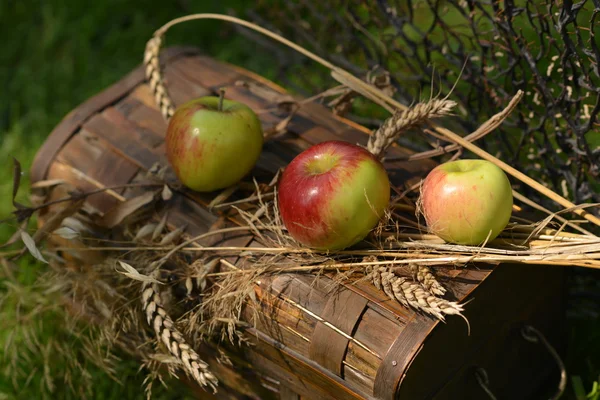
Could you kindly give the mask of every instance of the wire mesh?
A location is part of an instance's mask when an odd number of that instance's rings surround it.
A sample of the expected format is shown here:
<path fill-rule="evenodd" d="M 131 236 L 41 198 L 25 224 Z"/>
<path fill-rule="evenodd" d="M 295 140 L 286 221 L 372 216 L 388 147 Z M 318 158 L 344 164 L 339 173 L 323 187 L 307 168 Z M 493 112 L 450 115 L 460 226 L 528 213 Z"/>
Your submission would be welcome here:
<path fill-rule="evenodd" d="M 600 124 L 597 119 L 600 108 L 600 0 L 585 0 L 575 3 L 570 0 L 479 1 L 469 0 L 377 0 L 369 1 L 259 0 L 244 16 L 289 38 L 355 74 L 364 76 L 376 69 L 388 72 L 399 100 L 407 105 L 428 97 L 431 89 L 444 95 L 452 91 L 452 99 L 458 102 L 457 115 L 449 124 L 458 132 L 468 133 L 505 106 L 520 88 L 527 94 L 503 126 L 478 142 L 480 146 L 577 203 L 600 202 Z M 279 79 L 299 90 L 309 88 L 312 93 L 326 89 L 332 83 L 326 77 L 310 71 L 313 66 L 300 56 L 263 41 L 273 52 L 279 64 Z M 385 116 L 358 104 L 346 116 L 374 128 Z M 421 131 L 403 139 L 402 144 L 420 152 L 438 144 L 439 138 L 428 137 Z M 520 187 L 523 193 L 552 209 L 557 208 L 526 187 Z"/>

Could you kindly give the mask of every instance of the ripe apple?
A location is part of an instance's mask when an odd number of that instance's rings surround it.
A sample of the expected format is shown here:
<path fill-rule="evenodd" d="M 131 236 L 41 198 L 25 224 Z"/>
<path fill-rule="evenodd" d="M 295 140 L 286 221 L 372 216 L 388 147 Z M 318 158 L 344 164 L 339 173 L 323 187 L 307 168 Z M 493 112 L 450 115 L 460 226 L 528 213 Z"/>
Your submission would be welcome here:
<path fill-rule="evenodd" d="M 285 169 L 278 185 L 278 205 L 282 221 L 290 235 L 303 245 L 319 250 L 339 250 L 350 246 L 362 240 L 377 223 L 388 205 L 390 196 L 390 185 L 387 173 L 381 163 L 369 152 L 360 146 L 340 141 L 328 141 L 313 146 L 296 156 Z"/>
<path fill-rule="evenodd" d="M 469 245 L 481 245 L 486 239 L 491 240 L 495 239 L 508 223 L 512 212 L 513 198 L 510 183 L 505 173 L 496 165 L 485 160 L 469 160 L 465 159 L 446 163 L 438 166 L 431 171 L 423 182 L 421 194 L 421 201 L 422 211 L 430 231 L 450 243 Z"/>
<path fill-rule="evenodd" d="M 201 192 L 209 192 L 230 186 L 239 181 L 251 171 L 259 157 L 263 144 L 263 136 L 261 124 L 255 113 L 246 104 L 213 96 L 208 96 L 192 100 L 178 107 L 169 122 L 166 137 L 166 152 L 168 160 L 182 184 L 193 190 Z"/>

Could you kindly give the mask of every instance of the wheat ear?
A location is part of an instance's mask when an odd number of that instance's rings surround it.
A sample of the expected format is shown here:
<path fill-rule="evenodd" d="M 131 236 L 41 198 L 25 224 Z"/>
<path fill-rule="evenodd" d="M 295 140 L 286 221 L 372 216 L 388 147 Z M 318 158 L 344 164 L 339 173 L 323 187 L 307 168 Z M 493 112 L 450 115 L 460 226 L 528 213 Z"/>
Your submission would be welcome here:
<path fill-rule="evenodd" d="M 456 105 L 454 101 L 443 99 L 433 99 L 425 103 L 419 103 L 411 107 L 404 110 L 398 110 L 381 125 L 370 137 L 367 145 L 367 149 L 378 158 L 382 157 L 388 147 L 406 131 L 426 123 L 430 119 L 442 117 L 450 114 L 452 110 Z"/>
<path fill-rule="evenodd" d="M 201 360 L 198 354 L 189 345 L 179 330 L 175 327 L 174 323 L 162 305 L 158 284 L 154 281 L 150 282 L 144 282 L 142 289 L 142 306 L 147 319 L 148 324 L 153 328 L 157 336 L 163 343 L 168 348 L 169 352 L 181 362 L 185 370 L 202 386 L 210 386 L 216 393 L 216 387 L 218 384 L 218 379 L 208 370 L 208 364 Z"/>
<path fill-rule="evenodd" d="M 410 267 L 415 280 L 419 282 L 425 289 L 435 295 L 439 296 L 443 296 L 446 292 L 446 290 L 440 282 L 436 278 L 428 267 L 423 265 L 411 264 Z"/>
<path fill-rule="evenodd" d="M 374 285 L 378 290 L 382 290 L 390 299 L 397 300 L 406 307 L 418 310 L 434 316 L 443 321 L 446 315 L 459 315 L 462 317 L 463 306 L 457 303 L 438 297 L 426 289 L 421 283 L 413 281 L 409 279 L 395 275 L 391 266 L 368 266 L 366 270 L 367 277 Z M 376 261 L 376 257 L 372 256 L 365 261 Z"/>
<path fill-rule="evenodd" d="M 163 81 L 162 73 L 160 68 L 159 57 L 160 48 L 162 43 L 162 35 L 156 34 L 147 42 L 144 55 L 145 74 L 154 95 L 155 101 L 166 121 L 173 115 L 175 109 Z"/>

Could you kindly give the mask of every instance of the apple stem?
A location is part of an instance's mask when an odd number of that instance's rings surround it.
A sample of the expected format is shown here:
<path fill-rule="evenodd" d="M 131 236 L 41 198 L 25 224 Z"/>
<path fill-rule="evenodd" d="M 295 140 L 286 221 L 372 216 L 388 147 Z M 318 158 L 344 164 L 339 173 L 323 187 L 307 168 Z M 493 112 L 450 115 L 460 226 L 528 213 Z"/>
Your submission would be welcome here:
<path fill-rule="evenodd" d="M 224 96 L 225 94 L 225 90 L 226 89 L 222 88 L 220 89 L 219 90 L 219 98 L 218 107 L 218 111 L 222 111 L 223 107 Z"/>

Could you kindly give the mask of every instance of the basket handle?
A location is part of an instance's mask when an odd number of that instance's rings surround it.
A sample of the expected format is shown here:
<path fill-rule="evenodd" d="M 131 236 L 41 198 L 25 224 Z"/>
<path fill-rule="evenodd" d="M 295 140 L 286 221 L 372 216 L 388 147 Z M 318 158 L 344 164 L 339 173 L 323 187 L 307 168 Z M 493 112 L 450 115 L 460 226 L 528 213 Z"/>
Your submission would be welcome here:
<path fill-rule="evenodd" d="M 559 354 L 540 331 L 530 325 L 524 325 L 520 332 L 522 337 L 529 342 L 534 343 L 541 343 L 554 359 L 560 372 L 560 378 L 556 392 L 550 397 L 550 400 L 556 400 L 561 397 L 565 389 L 567 381 L 567 375 L 565 366 Z M 477 367 L 474 372 L 476 378 L 479 385 L 486 394 L 490 400 L 497 400 L 497 398 L 489 387 L 489 380 L 487 372 L 483 367 Z"/>
<path fill-rule="evenodd" d="M 169 29 L 175 25 L 189 21 L 195 20 L 210 19 L 230 22 L 253 30 L 279 42 L 291 48 L 318 63 L 322 65 L 348 80 L 352 81 L 356 81 L 360 84 L 365 85 L 366 84 L 347 72 L 337 67 L 326 60 L 285 38 L 258 25 L 232 16 L 208 13 L 188 15 L 171 20 L 154 32 L 152 38 L 147 42 L 144 54 L 144 62 L 146 78 L 149 82 L 157 104 L 164 118 L 168 121 L 175 111 L 175 108 L 164 83 L 159 61 L 159 55 L 164 35 Z M 376 100 L 377 99 L 367 93 L 367 97 Z M 371 88 L 371 90 L 379 90 L 376 88 Z"/>
<path fill-rule="evenodd" d="M 146 78 L 154 95 L 155 101 L 161 113 L 167 122 L 174 113 L 175 108 L 164 83 L 162 72 L 160 68 L 159 57 L 160 49 L 162 44 L 164 32 L 156 32 L 152 38 L 147 42 L 144 54 L 144 62 Z"/>

